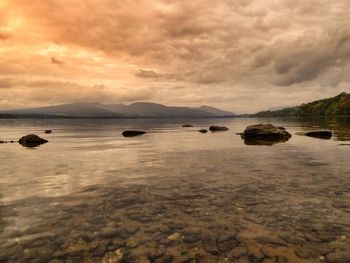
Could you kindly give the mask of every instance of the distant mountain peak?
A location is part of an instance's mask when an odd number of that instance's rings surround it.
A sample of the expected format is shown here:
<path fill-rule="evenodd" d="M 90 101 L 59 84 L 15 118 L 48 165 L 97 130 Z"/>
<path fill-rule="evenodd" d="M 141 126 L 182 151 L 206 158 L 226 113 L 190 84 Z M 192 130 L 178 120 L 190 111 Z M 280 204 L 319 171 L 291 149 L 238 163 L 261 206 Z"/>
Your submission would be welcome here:
<path fill-rule="evenodd" d="M 10 114 L 24 116 L 68 117 L 92 117 L 96 118 L 113 117 L 132 117 L 177 118 L 197 118 L 216 117 L 233 116 L 233 113 L 224 111 L 210 106 L 204 106 L 195 108 L 187 107 L 168 106 L 157 103 L 149 102 L 136 102 L 129 105 L 121 104 L 111 104 L 91 103 L 77 102 L 79 103 L 74 103 L 26 109 L 21 109 L 1 112 L 4 114 Z"/>
<path fill-rule="evenodd" d="M 203 105 L 197 108 L 199 109 L 206 112 L 218 115 L 225 116 L 234 116 L 235 114 L 231 112 L 222 110 L 211 106 L 205 105 Z"/>

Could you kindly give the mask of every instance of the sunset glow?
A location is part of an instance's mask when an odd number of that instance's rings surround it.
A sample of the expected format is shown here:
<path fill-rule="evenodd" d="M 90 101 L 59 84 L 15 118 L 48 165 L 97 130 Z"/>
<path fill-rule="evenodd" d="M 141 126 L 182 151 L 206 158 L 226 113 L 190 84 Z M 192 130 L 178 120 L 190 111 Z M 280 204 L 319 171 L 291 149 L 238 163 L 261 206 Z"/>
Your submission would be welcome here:
<path fill-rule="evenodd" d="M 21 108 L 75 102 L 127 103 L 138 101 L 150 101 L 173 105 L 195 106 L 207 104 L 240 113 L 257 111 L 277 107 L 298 105 L 303 102 L 335 95 L 344 91 L 349 91 L 350 53 L 350 2 L 346 0 L 291 1 L 287 0 L 276 1 L 224 0 L 220 1 L 198 0 L 191 1 L 179 0 L 40 0 L 0 0 L 0 101 L 1 109 Z"/>

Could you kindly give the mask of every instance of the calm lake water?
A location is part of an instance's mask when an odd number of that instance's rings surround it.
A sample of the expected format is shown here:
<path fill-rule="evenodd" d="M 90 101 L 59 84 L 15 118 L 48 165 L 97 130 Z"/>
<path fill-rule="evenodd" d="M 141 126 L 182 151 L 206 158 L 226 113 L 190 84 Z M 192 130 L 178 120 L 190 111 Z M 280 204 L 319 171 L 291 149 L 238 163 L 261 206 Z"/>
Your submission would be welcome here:
<path fill-rule="evenodd" d="M 293 120 L 269 119 L 191 119 L 102 120 L 0 120 L 0 140 L 17 140 L 25 134 L 36 133 L 50 142 L 37 148 L 25 148 L 17 144 L 0 144 L 1 175 L 0 180 L 0 262 L 228 262 L 350 262 L 350 161 L 350 119 L 340 119 Z M 243 140 L 235 133 L 242 132 L 247 125 L 263 122 L 286 127 L 293 136 L 289 141 L 271 146 L 245 145 Z M 295 132 L 329 128 L 335 133 L 331 141 L 295 135 Z M 225 132 L 201 134 L 197 130 L 211 125 L 225 125 L 231 130 Z M 139 129 L 147 131 L 146 135 L 126 139 L 120 135 L 124 129 Z M 193 124 L 194 128 L 182 128 L 185 123 Z M 47 135 L 44 131 L 51 128 L 54 133 Z"/>

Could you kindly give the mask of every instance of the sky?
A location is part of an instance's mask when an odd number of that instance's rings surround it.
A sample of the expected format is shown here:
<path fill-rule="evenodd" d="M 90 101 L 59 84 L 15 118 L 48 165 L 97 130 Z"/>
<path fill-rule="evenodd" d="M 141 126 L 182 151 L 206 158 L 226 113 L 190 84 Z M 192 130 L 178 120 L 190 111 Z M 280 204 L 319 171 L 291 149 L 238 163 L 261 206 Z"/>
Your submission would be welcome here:
<path fill-rule="evenodd" d="M 138 101 L 148 101 L 170 105 L 189 106 L 211 105 L 238 113 L 252 113 L 257 111 L 298 105 L 304 102 L 336 95 L 342 92 L 350 92 L 350 0 L 344 0 L 182 0 L 0 0 L 0 109 L 24 108 L 78 102 L 127 103 Z"/>

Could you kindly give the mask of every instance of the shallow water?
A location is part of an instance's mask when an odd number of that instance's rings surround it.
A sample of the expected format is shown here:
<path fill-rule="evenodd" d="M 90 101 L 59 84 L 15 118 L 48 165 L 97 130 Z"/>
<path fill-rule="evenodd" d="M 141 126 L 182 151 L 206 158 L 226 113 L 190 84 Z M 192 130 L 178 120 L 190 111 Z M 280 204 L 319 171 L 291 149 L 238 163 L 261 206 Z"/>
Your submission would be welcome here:
<path fill-rule="evenodd" d="M 350 119 L 285 120 L 227 119 L 168 120 L 162 119 L 134 120 L 0 120 L 0 140 L 18 140 L 23 134 L 36 133 L 50 142 L 37 148 L 25 148 L 17 144 L 0 144 L 1 171 L 0 184 L 0 262 L 226 262 L 350 262 L 350 165 L 349 161 L 350 146 L 341 144 L 350 143 Z M 293 136 L 288 142 L 267 146 L 247 146 L 236 133 L 243 131 L 246 126 L 262 122 L 271 122 L 276 125 L 286 127 Z M 335 134 L 331 141 L 294 135 L 296 132 L 320 128 L 332 130 Z M 214 124 L 227 126 L 230 130 L 226 132 L 202 134 L 196 131 Z M 141 129 L 150 132 L 143 136 L 131 138 L 123 138 L 120 133 L 125 129 Z M 183 123 L 192 123 L 195 128 L 182 128 Z M 47 135 L 42 132 L 47 129 L 52 129 L 54 133 Z"/>

